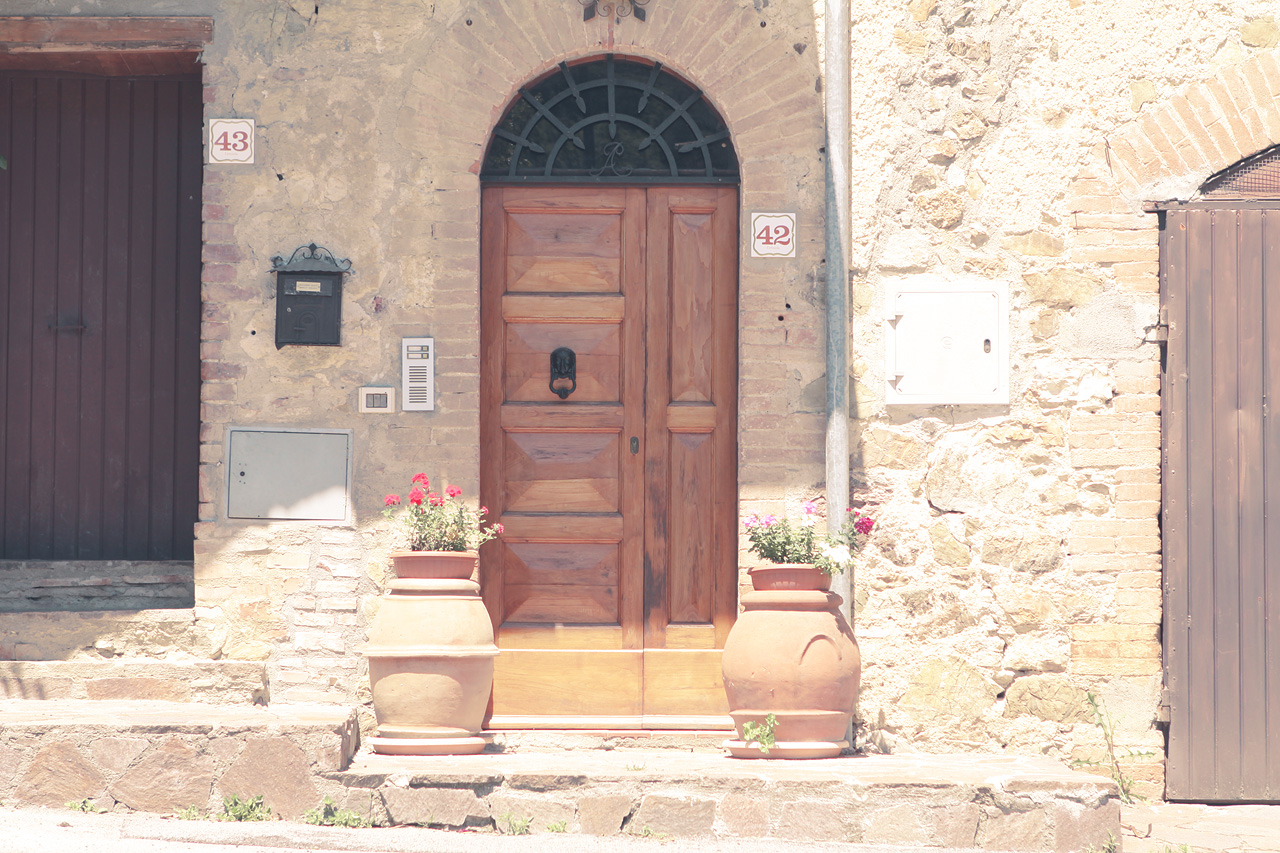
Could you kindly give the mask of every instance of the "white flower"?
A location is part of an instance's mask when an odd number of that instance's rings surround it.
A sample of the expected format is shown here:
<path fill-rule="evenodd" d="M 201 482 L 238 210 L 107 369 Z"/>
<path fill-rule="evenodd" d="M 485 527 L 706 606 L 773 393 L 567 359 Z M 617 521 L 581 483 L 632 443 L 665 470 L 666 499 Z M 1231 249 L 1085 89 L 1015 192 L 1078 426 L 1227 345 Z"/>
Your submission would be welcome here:
<path fill-rule="evenodd" d="M 823 555 L 834 564 L 844 566 L 852 561 L 852 554 L 848 546 L 841 544 L 826 544 L 821 547 Z"/>

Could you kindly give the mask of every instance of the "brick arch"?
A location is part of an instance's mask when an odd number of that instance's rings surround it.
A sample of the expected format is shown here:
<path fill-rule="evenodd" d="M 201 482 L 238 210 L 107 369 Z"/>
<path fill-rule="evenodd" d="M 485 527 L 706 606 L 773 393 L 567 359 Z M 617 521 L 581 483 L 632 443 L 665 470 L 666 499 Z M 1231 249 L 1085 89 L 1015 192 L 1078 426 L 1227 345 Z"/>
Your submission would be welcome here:
<path fill-rule="evenodd" d="M 492 129 L 521 86 L 553 70 L 558 63 L 610 52 L 658 61 L 699 88 L 729 125 L 741 161 L 751 160 L 760 172 L 783 152 L 805 151 L 818 164 L 823 131 L 822 101 L 816 85 L 818 69 L 814 54 L 807 58 L 759 26 L 757 17 L 743 10 L 727 16 L 711 4 L 698 4 L 692 9 L 628 27 L 629 40 L 606 45 L 604 24 L 576 22 L 566 13 L 568 27 L 541 29 L 503 19 L 502 9 L 487 6 L 474 12 L 471 27 L 460 19 L 430 47 L 432 62 L 414 75 L 400 116 L 399 141 L 408 147 L 436 151 L 445 148 L 449 166 L 475 170 Z M 476 30 L 490 33 L 501 28 L 503 37 L 482 40 Z M 482 16 L 490 16 L 482 30 Z"/>
<path fill-rule="evenodd" d="M 1223 68 L 1209 79 L 1189 85 L 1178 94 L 1157 105 L 1113 132 L 1091 152 L 1091 162 L 1080 177 L 1092 181 L 1109 174 L 1116 190 L 1132 208 L 1148 200 L 1189 197 L 1207 177 L 1280 141 L 1280 51 L 1263 52 L 1244 62 Z"/>
<path fill-rule="evenodd" d="M 1177 95 L 1151 107 L 1095 144 L 1070 185 L 1066 208 L 1072 215 L 1070 262 L 1095 263 L 1110 271 L 1121 291 L 1154 296 L 1158 289 L 1158 232 L 1155 217 L 1141 213 L 1145 202 L 1193 197 L 1202 183 L 1210 176 L 1280 141 L 1280 51 L 1268 51 L 1218 71 L 1213 77 L 1184 87 Z"/>

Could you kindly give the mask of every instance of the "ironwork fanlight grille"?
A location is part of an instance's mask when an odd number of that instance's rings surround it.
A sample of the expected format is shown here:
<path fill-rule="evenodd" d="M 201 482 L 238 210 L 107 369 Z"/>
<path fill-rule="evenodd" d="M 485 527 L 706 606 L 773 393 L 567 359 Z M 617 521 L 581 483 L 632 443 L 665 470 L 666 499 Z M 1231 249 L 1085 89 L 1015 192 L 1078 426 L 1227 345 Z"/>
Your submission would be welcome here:
<path fill-rule="evenodd" d="M 608 54 L 604 58 L 573 65 L 561 62 L 558 71 L 522 89 L 495 129 L 483 162 L 482 180 L 558 182 L 645 182 L 738 183 L 738 162 L 724 121 L 698 90 L 663 69 L 661 63 L 649 64 Z"/>
<path fill-rule="evenodd" d="M 1236 164 L 1209 178 L 1202 186 L 1202 195 L 1207 198 L 1280 198 L 1280 144 Z"/>

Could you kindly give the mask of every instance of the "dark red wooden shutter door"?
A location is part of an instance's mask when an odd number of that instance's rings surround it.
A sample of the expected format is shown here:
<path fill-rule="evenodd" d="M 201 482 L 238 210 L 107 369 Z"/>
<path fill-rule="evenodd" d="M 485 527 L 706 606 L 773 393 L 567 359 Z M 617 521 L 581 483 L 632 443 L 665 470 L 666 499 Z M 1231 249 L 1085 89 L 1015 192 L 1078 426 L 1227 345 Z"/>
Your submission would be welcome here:
<path fill-rule="evenodd" d="M 201 145 L 201 86 L 198 79 L 100 79 L 51 75 L 0 74 L 0 152 L 9 162 L 0 175 L 0 541 L 0 559 L 190 559 L 197 502 L 199 383 Z"/>

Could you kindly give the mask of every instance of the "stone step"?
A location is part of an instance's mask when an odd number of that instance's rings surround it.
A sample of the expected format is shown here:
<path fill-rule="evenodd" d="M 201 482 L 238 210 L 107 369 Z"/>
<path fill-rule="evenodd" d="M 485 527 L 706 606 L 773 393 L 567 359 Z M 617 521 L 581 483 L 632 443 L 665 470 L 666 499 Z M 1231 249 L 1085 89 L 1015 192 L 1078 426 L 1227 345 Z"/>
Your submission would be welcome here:
<path fill-rule="evenodd" d="M 303 705 L 233 706 L 157 701 L 0 701 L 0 802 L 57 807 L 87 799 L 101 809 L 172 813 L 193 806 L 202 813 L 220 811 L 225 797 L 250 798 L 261 795 L 277 816 L 295 819 L 321 804 L 326 794 L 346 795 L 346 786 L 325 777 L 345 770 L 359 745 L 359 725 L 353 708 Z"/>
<path fill-rule="evenodd" d="M 641 730 L 499 729 L 487 730 L 482 734 L 491 741 L 485 752 L 496 753 L 533 753 L 562 752 L 568 750 L 667 750 L 722 754 L 725 740 L 735 736 L 731 727 L 723 730 L 677 730 L 659 731 Z"/>
<path fill-rule="evenodd" d="M 971 755 L 874 755 L 800 761 L 748 760 L 668 749 L 599 749 L 425 757 L 386 756 L 361 753 L 347 770 L 322 775 L 346 788 L 334 801 L 368 816 L 377 825 L 428 825 L 438 827 L 488 827 L 501 831 L 555 832 L 662 837 L 718 837 L 1059 852 L 1105 849 L 1111 837 L 1120 838 L 1118 791 L 1109 779 L 1074 771 L 1048 759 Z"/>
<path fill-rule="evenodd" d="M 117 657 L 155 658 L 218 658 L 222 652 L 223 637 L 199 627 L 193 607 L 182 609 L 153 609 L 129 611 L 110 611 L 0 613 L 0 660 L 99 660 Z"/>
<path fill-rule="evenodd" d="M 122 659 L 99 661 L 0 661 L 0 699 L 21 700 L 150 700 L 228 704 L 267 704 L 266 667 L 260 662 L 213 660 L 172 661 L 143 659 Z"/>
<path fill-rule="evenodd" d="M 192 561 L 92 561 L 70 560 L 0 560 L 0 612 L 131 610 L 147 608 L 188 608 L 194 605 L 194 575 Z"/>

